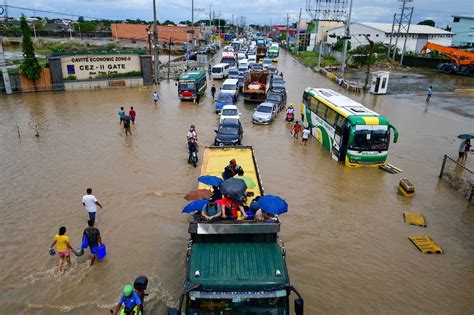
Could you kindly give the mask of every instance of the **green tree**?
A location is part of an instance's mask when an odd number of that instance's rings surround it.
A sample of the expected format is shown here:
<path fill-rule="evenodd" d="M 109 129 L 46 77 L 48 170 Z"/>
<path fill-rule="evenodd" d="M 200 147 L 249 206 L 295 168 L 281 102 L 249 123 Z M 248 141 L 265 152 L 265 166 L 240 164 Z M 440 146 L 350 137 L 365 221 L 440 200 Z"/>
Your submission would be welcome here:
<path fill-rule="evenodd" d="M 176 25 L 173 21 L 167 20 L 163 22 L 162 25 L 166 25 L 166 26 L 170 25 L 172 26 L 176 26 Z"/>
<path fill-rule="evenodd" d="M 83 16 L 79 16 L 77 22 L 82 23 L 84 22 L 84 17 Z"/>
<path fill-rule="evenodd" d="M 435 27 L 435 22 L 433 20 L 429 19 L 425 20 L 424 20 L 418 23 L 417 25 L 427 25 L 433 27 Z"/>
<path fill-rule="evenodd" d="M 22 33 L 23 39 L 22 41 L 23 59 L 20 65 L 20 72 L 26 77 L 32 80 L 36 90 L 36 80 L 38 80 L 41 74 L 41 67 L 35 55 L 33 44 L 31 37 L 31 31 L 27 23 L 26 19 L 23 14 L 20 20 L 20 26 Z"/>
<path fill-rule="evenodd" d="M 337 39 L 337 40 L 334 46 L 334 50 L 339 51 L 337 52 L 342 52 L 342 50 L 344 45 L 344 41 L 341 39 Z M 348 51 L 351 50 L 351 43 L 348 39 L 347 48 Z"/>
<path fill-rule="evenodd" d="M 94 22 L 92 22 L 88 21 L 90 22 L 85 22 L 75 23 L 74 26 L 74 30 L 77 32 L 81 31 L 82 32 L 92 32 L 97 30 L 97 24 Z"/>
<path fill-rule="evenodd" d="M 180 21 L 179 24 L 188 26 L 192 26 L 192 25 L 191 21 L 187 20 L 185 21 Z"/>

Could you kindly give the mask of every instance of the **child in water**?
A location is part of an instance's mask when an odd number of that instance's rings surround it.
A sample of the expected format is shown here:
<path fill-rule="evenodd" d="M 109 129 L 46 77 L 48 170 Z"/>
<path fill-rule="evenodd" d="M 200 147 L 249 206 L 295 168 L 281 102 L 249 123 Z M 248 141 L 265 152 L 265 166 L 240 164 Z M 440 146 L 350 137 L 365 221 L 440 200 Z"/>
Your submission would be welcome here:
<path fill-rule="evenodd" d="M 69 267 L 71 264 L 71 260 L 70 256 L 73 249 L 70 244 L 69 241 L 69 237 L 65 234 L 66 232 L 66 227 L 63 226 L 59 228 L 59 233 L 54 237 L 54 241 L 51 246 L 51 250 L 55 244 L 56 245 L 56 249 L 59 257 L 60 259 L 58 265 L 58 272 L 62 272 L 62 267 L 65 257 L 66 259 Z"/>

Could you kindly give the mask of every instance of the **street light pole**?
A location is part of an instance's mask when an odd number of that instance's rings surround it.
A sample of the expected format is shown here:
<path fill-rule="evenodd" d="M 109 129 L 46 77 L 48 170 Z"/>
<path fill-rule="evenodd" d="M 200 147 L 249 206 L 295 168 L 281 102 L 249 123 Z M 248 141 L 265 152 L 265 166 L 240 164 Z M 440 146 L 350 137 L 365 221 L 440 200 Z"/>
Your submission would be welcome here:
<path fill-rule="evenodd" d="M 155 84 L 160 84 L 159 63 L 158 41 L 157 17 L 156 14 L 156 0 L 153 0 L 153 6 L 154 22 L 153 26 L 154 44 L 154 62 L 155 80 Z"/>
<path fill-rule="evenodd" d="M 352 4 L 352 0 L 349 0 L 349 9 L 348 16 L 346 20 L 345 30 L 343 48 L 341 55 L 340 71 L 340 75 L 343 79 L 344 78 L 345 64 L 346 60 L 347 48 L 347 42 L 350 38 L 350 24 L 351 18 Z"/>

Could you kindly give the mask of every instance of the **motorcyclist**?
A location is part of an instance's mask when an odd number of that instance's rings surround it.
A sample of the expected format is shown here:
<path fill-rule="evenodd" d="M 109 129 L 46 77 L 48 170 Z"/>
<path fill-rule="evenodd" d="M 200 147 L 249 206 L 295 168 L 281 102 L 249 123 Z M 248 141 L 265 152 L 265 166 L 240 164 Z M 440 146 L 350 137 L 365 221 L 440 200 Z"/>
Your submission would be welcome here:
<path fill-rule="evenodd" d="M 118 315 L 123 305 L 125 314 L 134 314 L 139 315 L 141 314 L 140 307 L 142 303 L 141 299 L 135 291 L 132 285 L 128 284 L 123 287 L 122 293 L 123 293 L 120 299 L 114 310 L 113 314 Z"/>
<path fill-rule="evenodd" d="M 192 139 L 194 139 L 197 143 L 197 133 L 195 129 L 195 125 L 191 125 L 189 130 L 187 134 L 187 138 L 188 142 Z"/>
<path fill-rule="evenodd" d="M 294 117 L 294 109 L 293 104 L 290 104 L 288 108 L 287 109 L 286 114 L 286 118 L 288 121 L 292 121 Z"/>
<path fill-rule="evenodd" d="M 198 151 L 198 146 L 197 142 L 194 138 L 190 138 L 188 141 L 188 150 L 189 154 L 188 159 L 188 163 L 191 163 L 192 159 L 192 156 L 195 151 L 196 155 Z"/>

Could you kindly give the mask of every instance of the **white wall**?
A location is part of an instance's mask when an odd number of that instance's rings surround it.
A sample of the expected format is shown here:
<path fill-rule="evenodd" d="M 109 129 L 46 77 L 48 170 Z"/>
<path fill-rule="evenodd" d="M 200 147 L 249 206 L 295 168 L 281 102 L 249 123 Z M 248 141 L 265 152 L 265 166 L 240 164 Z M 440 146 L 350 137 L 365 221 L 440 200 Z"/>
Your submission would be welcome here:
<path fill-rule="evenodd" d="M 427 35 L 409 34 L 406 44 L 406 51 L 413 51 L 418 53 L 420 49 L 424 44 L 426 40 L 440 45 L 449 46 L 452 44 L 452 35 Z M 353 34 L 370 34 L 369 38 L 375 42 L 382 42 L 386 44 L 390 44 L 390 39 L 389 34 L 360 24 L 351 24 L 350 33 Z M 368 43 L 364 36 L 352 35 L 351 42 L 351 47 L 354 48 L 361 45 L 367 45 Z M 333 29 L 328 32 L 328 35 L 335 33 L 337 35 L 344 35 L 344 27 L 338 27 L 340 28 Z M 405 38 L 403 33 L 398 39 L 397 46 L 402 51 Z M 327 42 L 331 44 L 336 44 L 337 38 L 328 37 Z M 392 45 L 395 45 L 395 36 L 392 40 Z M 416 45 L 420 39 L 420 45 Z"/>

